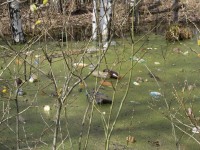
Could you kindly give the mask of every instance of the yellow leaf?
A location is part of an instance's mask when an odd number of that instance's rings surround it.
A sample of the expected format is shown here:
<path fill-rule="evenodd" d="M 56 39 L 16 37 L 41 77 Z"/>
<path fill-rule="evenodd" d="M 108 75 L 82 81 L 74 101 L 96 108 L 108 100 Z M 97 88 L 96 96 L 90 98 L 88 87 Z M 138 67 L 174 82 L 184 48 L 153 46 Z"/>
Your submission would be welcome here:
<path fill-rule="evenodd" d="M 35 23 L 35 25 L 37 25 L 41 24 L 41 20 L 37 20 Z"/>
<path fill-rule="evenodd" d="M 48 0 L 43 0 L 43 4 L 46 5 L 48 2 Z"/>
<path fill-rule="evenodd" d="M 30 10 L 33 12 L 37 10 L 37 6 L 35 4 L 31 4 L 33 5 L 30 5 Z"/>
<path fill-rule="evenodd" d="M 4 86 L 2 90 L 2 93 L 5 93 L 3 94 L 7 93 L 7 88 Z"/>
<path fill-rule="evenodd" d="M 63 89 L 61 88 L 59 89 L 58 89 L 57 93 L 59 97 L 60 97 L 63 91 Z"/>
<path fill-rule="evenodd" d="M 198 40 L 198 44 L 200 47 L 200 40 Z"/>

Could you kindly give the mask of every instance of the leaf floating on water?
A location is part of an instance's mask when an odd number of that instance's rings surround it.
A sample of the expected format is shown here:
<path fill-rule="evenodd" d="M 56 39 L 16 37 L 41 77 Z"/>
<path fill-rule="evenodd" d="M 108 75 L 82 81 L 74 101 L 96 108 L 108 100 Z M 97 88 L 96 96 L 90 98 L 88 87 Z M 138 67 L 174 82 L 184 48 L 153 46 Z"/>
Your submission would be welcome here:
<path fill-rule="evenodd" d="M 74 62 L 73 67 L 75 67 L 79 69 L 83 68 L 88 66 L 88 64 L 82 63 L 75 63 Z"/>
<path fill-rule="evenodd" d="M 130 101 L 130 103 L 137 104 L 141 104 L 139 102 L 135 101 Z"/>
<path fill-rule="evenodd" d="M 189 53 L 190 52 L 187 51 L 183 52 L 183 55 L 188 55 Z"/>
<path fill-rule="evenodd" d="M 138 86 L 141 85 L 137 82 L 133 82 L 134 85 Z"/>
<path fill-rule="evenodd" d="M 130 143 L 135 143 L 136 141 L 135 137 L 128 135 L 130 136 L 126 137 L 127 145 Z"/>
<path fill-rule="evenodd" d="M 157 80 L 157 81 L 161 81 L 161 79 L 156 75 L 151 72 L 149 72 L 148 75 L 149 77 Z"/>
<path fill-rule="evenodd" d="M 7 87 L 5 86 L 4 85 L 2 89 L 0 89 L 2 94 L 6 94 L 8 91 Z"/>
<path fill-rule="evenodd" d="M 160 65 L 160 62 L 154 62 L 155 65 Z"/>
<path fill-rule="evenodd" d="M 22 61 L 21 60 L 17 58 L 15 61 L 16 64 L 18 65 L 22 65 Z"/>
<path fill-rule="evenodd" d="M 151 146 L 160 147 L 161 146 L 160 141 L 156 140 L 157 141 L 149 141 L 147 142 L 153 145 Z"/>
<path fill-rule="evenodd" d="M 100 85 L 111 87 L 112 87 L 112 83 L 108 81 L 101 80 L 100 83 Z"/>
<path fill-rule="evenodd" d="M 153 48 L 152 47 L 148 47 L 147 50 L 152 50 Z"/>
<path fill-rule="evenodd" d="M 95 71 L 91 74 L 95 77 L 104 78 L 105 79 L 106 78 L 110 78 L 110 74 L 108 72 L 96 71 Z"/>
<path fill-rule="evenodd" d="M 200 133 L 200 127 L 198 125 L 197 127 L 193 127 L 192 130 L 193 133 Z"/>
<path fill-rule="evenodd" d="M 196 85 L 194 84 L 192 85 L 188 85 L 188 91 L 191 91 L 195 89 Z"/>
<path fill-rule="evenodd" d="M 178 53 L 178 54 L 182 53 L 181 49 L 176 47 L 177 48 L 173 48 L 173 52 Z"/>
<path fill-rule="evenodd" d="M 33 83 L 38 81 L 38 79 L 37 75 L 33 74 L 32 74 L 29 80 L 30 83 Z"/>
<path fill-rule="evenodd" d="M 137 77 L 136 80 L 136 82 L 140 83 L 145 81 L 144 80 L 142 77 Z"/>

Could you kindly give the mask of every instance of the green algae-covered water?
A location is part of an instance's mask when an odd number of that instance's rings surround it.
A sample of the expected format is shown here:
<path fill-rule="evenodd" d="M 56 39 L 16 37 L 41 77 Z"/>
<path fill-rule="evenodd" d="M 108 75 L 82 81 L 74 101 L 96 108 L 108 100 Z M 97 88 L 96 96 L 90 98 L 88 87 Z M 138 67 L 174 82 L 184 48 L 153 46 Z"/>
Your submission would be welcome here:
<path fill-rule="evenodd" d="M 135 40 L 135 44 L 131 45 L 131 39 L 113 39 L 117 43 L 110 46 L 104 57 L 100 62 L 96 70 L 101 71 L 107 67 L 119 73 L 122 79 L 105 79 L 113 85 L 111 87 L 101 86 L 99 87 L 101 79 L 91 76 L 87 77 L 84 81 L 85 85 L 81 90 L 78 83 L 66 98 L 62 108 L 60 122 L 58 131 L 57 149 L 86 149 L 91 150 L 96 149 L 101 150 L 105 149 L 106 137 L 111 129 L 109 148 L 115 150 L 129 149 L 148 150 L 191 149 L 195 150 L 199 148 L 199 137 L 198 133 L 193 133 L 192 129 L 199 124 L 198 118 L 199 114 L 200 97 L 199 90 L 200 83 L 199 74 L 200 49 L 195 38 L 190 40 L 172 43 L 166 42 L 163 36 L 152 35 L 142 38 L 138 36 Z M 1 49 L 1 72 L 1 95 L 0 106 L 1 110 L 0 139 L 0 149 L 16 149 L 17 142 L 16 119 L 17 110 L 15 101 L 16 97 L 16 88 L 14 85 L 14 78 L 21 78 L 24 82 L 20 87 L 23 91 L 23 95 L 17 97 L 20 116 L 24 118 L 24 121 L 19 122 L 18 133 L 19 133 L 18 142 L 21 149 L 50 149 L 52 146 L 55 126 L 58 97 L 62 96 L 63 86 L 67 84 L 67 89 L 73 86 L 80 78 L 82 79 L 88 75 L 90 71 L 88 67 L 77 69 L 73 68 L 73 63 L 82 62 L 96 65 L 103 54 L 102 50 L 92 54 L 88 53 L 82 53 L 78 54 L 74 51 L 84 50 L 93 47 L 94 43 L 80 42 L 70 42 L 68 46 L 60 48 L 55 42 L 44 43 L 40 42 L 30 46 L 24 45 L 13 45 L 13 49 L 21 54 L 14 53 L 12 50 Z M 86 95 L 86 91 L 98 87 L 100 92 L 105 94 L 113 101 L 113 105 L 93 105 L 89 103 Z M 76 53 L 75 55 L 67 54 L 65 58 L 61 57 L 62 51 L 72 51 Z M 37 76 L 37 82 L 32 83 L 28 81 L 32 73 Z M 187 114 L 188 108 L 192 109 L 195 118 Z M 149 92 L 157 92 L 161 94 L 157 97 L 153 97 Z M 51 59 L 51 63 L 46 59 L 44 53 L 48 55 Z M 48 105 L 50 107 L 50 111 L 44 111 L 44 107 Z M 26 56 L 26 51 L 32 51 L 32 54 Z M 24 61 L 26 58 L 26 72 L 24 69 Z M 2 92 L 5 85 L 7 92 Z M 27 81 L 25 82 L 24 72 L 26 75 Z M 58 90 L 55 92 L 55 84 Z M 53 73 L 53 79 L 52 77 L 51 70 Z"/>

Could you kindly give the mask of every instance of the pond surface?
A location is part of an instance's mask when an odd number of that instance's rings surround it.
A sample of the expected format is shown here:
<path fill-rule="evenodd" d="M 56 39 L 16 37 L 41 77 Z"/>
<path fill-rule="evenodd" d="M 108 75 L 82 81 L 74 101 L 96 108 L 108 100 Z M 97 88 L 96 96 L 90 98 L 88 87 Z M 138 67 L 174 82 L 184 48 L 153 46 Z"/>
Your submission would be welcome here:
<path fill-rule="evenodd" d="M 200 96 L 199 91 L 200 83 L 199 76 L 200 70 L 199 66 L 200 56 L 199 58 L 200 49 L 195 38 L 185 41 L 170 43 L 165 41 L 163 36 L 155 35 L 143 36 L 136 37 L 135 43 L 132 47 L 130 38 L 118 39 L 114 39 L 117 45 L 111 45 L 96 70 L 102 71 L 107 67 L 119 73 L 122 79 L 105 79 L 113 85 L 106 87 L 99 84 L 102 79 L 90 76 L 84 80 L 85 84 L 80 91 L 80 84 L 77 84 L 72 91 L 66 98 L 61 113 L 61 117 L 58 136 L 58 145 L 59 149 L 74 149 L 83 148 L 87 142 L 87 149 L 105 149 L 106 136 L 115 122 L 110 139 L 110 149 L 128 149 L 151 150 L 160 149 L 164 150 L 177 149 L 177 144 L 180 149 L 198 149 L 199 145 L 193 138 L 199 141 L 199 136 L 191 131 L 195 123 L 190 120 L 184 113 L 190 107 L 197 118 L 199 115 Z M 22 53 L 14 59 L 15 56 L 12 51 L 6 51 L 2 48 L 0 52 L 2 56 L 0 62 L 1 83 L 0 88 L 7 87 L 8 93 L 1 93 L 1 98 L 0 105 L 1 109 L 0 140 L 0 149 L 16 149 L 16 105 L 15 100 L 16 92 L 16 88 L 13 83 L 16 77 L 23 79 L 24 83 L 20 88 L 23 88 L 24 96 L 18 96 L 18 101 L 20 116 L 24 118 L 19 124 L 19 136 L 21 148 L 49 149 L 52 145 L 54 133 L 58 98 L 62 95 L 63 86 L 67 84 L 66 92 L 71 87 L 77 82 L 79 78 L 83 78 L 89 74 L 91 70 L 87 67 L 79 69 L 74 67 L 73 64 L 79 62 L 96 65 L 103 54 L 102 50 L 92 54 L 84 53 L 78 53 L 77 50 L 94 47 L 94 43 L 89 43 L 85 42 L 69 42 L 67 46 L 60 48 L 56 42 L 42 43 L 36 43 L 29 47 L 26 45 L 13 46 L 14 49 Z M 91 105 L 86 97 L 87 91 L 94 88 L 100 88 L 99 91 L 105 94 L 113 101 L 113 105 Z M 37 75 L 37 82 L 32 83 L 28 81 L 32 74 Z M 53 57 L 51 66 L 45 57 L 44 53 Z M 150 95 L 150 92 L 157 92 L 161 94 L 156 97 Z M 28 51 L 33 51 L 32 55 L 25 57 L 24 53 Z M 44 106 L 50 106 L 50 111 L 44 111 Z M 61 49 L 67 53 L 64 60 Z M 26 59 L 26 72 L 24 69 L 24 59 Z M 55 80 L 58 91 L 55 91 Z M 26 74 L 27 81 L 26 83 L 24 74 Z M 11 55 L 8 58 L 7 53 Z M 51 72 L 53 72 L 53 78 Z"/>

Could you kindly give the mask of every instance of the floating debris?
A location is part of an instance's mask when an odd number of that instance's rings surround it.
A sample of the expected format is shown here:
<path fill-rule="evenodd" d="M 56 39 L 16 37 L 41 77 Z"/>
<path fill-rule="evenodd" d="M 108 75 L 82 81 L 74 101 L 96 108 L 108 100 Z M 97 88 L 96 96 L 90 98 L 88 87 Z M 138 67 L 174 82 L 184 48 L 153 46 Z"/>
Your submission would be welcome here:
<path fill-rule="evenodd" d="M 73 66 L 79 69 L 83 68 L 88 66 L 88 64 L 84 63 L 74 63 Z"/>
<path fill-rule="evenodd" d="M 112 83 L 108 81 L 101 80 L 100 83 L 100 85 L 111 87 L 112 87 Z"/>
<path fill-rule="evenodd" d="M 18 77 L 15 81 L 15 86 L 18 87 L 24 82 L 19 78 Z"/>
<path fill-rule="evenodd" d="M 116 46 L 117 45 L 116 41 L 111 41 L 110 45 L 112 46 Z"/>
<path fill-rule="evenodd" d="M 172 66 L 176 66 L 176 64 L 172 64 Z"/>
<path fill-rule="evenodd" d="M 18 96 L 22 96 L 25 95 L 25 94 L 22 88 L 20 88 L 16 90 L 16 92 Z"/>
<path fill-rule="evenodd" d="M 103 72 L 105 72 L 109 73 L 110 77 L 110 78 L 119 79 L 121 78 L 117 72 L 109 69 L 104 69 Z"/>
<path fill-rule="evenodd" d="M 96 53 L 100 50 L 98 49 L 93 47 L 93 48 L 86 49 L 88 50 L 86 52 L 90 54 Z"/>
<path fill-rule="evenodd" d="M 196 87 L 196 85 L 194 84 L 192 85 L 188 85 L 187 89 L 189 90 L 187 91 L 191 91 L 195 89 Z"/>
<path fill-rule="evenodd" d="M 104 79 L 109 78 L 110 78 L 110 74 L 107 72 L 98 71 L 94 71 L 92 74 L 93 76 L 101 78 L 106 78 Z"/>
<path fill-rule="evenodd" d="M 18 57 L 15 61 L 16 64 L 18 65 L 22 65 L 22 62 Z"/>
<path fill-rule="evenodd" d="M 139 105 L 141 103 L 136 101 L 135 101 L 131 101 L 129 102 L 135 104 Z"/>
<path fill-rule="evenodd" d="M 188 55 L 189 53 L 189 51 L 185 51 L 185 52 L 181 54 L 185 55 Z"/>
<path fill-rule="evenodd" d="M 136 80 L 136 82 L 140 83 L 144 82 L 144 79 L 141 77 L 137 77 Z"/>
<path fill-rule="evenodd" d="M 35 65 L 39 65 L 39 59 L 36 59 L 34 62 Z"/>
<path fill-rule="evenodd" d="M 43 108 L 45 114 L 46 113 L 48 115 L 50 115 L 50 111 L 51 109 L 49 105 L 45 105 Z"/>
<path fill-rule="evenodd" d="M 85 86 L 84 82 L 80 82 L 79 84 L 79 88 L 78 91 L 81 92 L 82 92 L 85 87 Z"/>
<path fill-rule="evenodd" d="M 31 56 L 34 51 L 32 49 L 31 51 L 27 51 L 26 54 L 27 56 Z"/>
<path fill-rule="evenodd" d="M 156 75 L 151 72 L 148 73 L 148 74 L 150 78 L 156 79 L 157 81 L 161 81 L 161 79 Z"/>
<path fill-rule="evenodd" d="M 193 127 L 192 130 L 193 133 L 200 133 L 200 127 L 198 125 L 197 127 Z"/>
<path fill-rule="evenodd" d="M 26 123 L 26 119 L 21 115 L 17 116 L 19 117 L 19 120 L 20 122 L 25 124 Z"/>
<path fill-rule="evenodd" d="M 107 112 L 102 112 L 102 115 L 105 115 L 106 113 Z"/>
<path fill-rule="evenodd" d="M 35 55 L 35 58 L 39 58 L 41 56 L 39 55 Z"/>
<path fill-rule="evenodd" d="M 137 86 L 141 85 L 139 83 L 134 81 L 133 84 Z"/>
<path fill-rule="evenodd" d="M 139 63 L 145 63 L 146 61 L 145 60 L 141 58 L 138 58 L 135 56 L 131 57 L 130 58 L 130 59 Z"/>
<path fill-rule="evenodd" d="M 127 145 L 130 143 L 135 143 L 136 141 L 135 137 L 128 135 L 130 136 L 126 137 Z"/>
<path fill-rule="evenodd" d="M 50 106 L 49 105 L 45 105 L 43 108 L 45 112 L 49 112 L 50 110 Z"/>
<path fill-rule="evenodd" d="M 1 94 L 6 94 L 8 91 L 7 87 L 5 86 L 4 85 L 1 89 Z"/>
<path fill-rule="evenodd" d="M 93 102 L 91 101 L 95 100 L 96 104 L 112 104 L 112 100 L 109 98 L 108 97 L 108 96 L 102 93 L 97 91 L 97 93 L 94 89 L 89 91 L 88 91 L 86 95 L 89 102 Z"/>
<path fill-rule="evenodd" d="M 150 92 L 150 95 L 154 98 L 160 98 L 161 95 L 162 97 L 162 94 L 158 92 L 157 92 L 153 91 L 155 92 Z"/>
<path fill-rule="evenodd" d="M 108 48 L 109 44 L 107 41 L 103 46 L 103 49 L 106 50 Z"/>
<path fill-rule="evenodd" d="M 155 65 L 160 65 L 160 62 L 154 62 Z"/>
<path fill-rule="evenodd" d="M 95 69 L 95 65 L 91 64 L 90 64 L 88 68 L 90 69 L 88 70 L 94 70 Z"/>
<path fill-rule="evenodd" d="M 149 141 L 147 142 L 153 145 L 151 146 L 160 147 L 161 146 L 160 141 L 156 140 L 157 141 Z"/>
<path fill-rule="evenodd" d="M 173 48 L 173 52 L 174 52 L 178 54 L 182 53 L 181 49 L 176 47 L 177 48 Z"/>
<path fill-rule="evenodd" d="M 29 80 L 30 83 L 37 82 L 38 81 L 38 77 L 34 74 L 32 74 Z"/>

